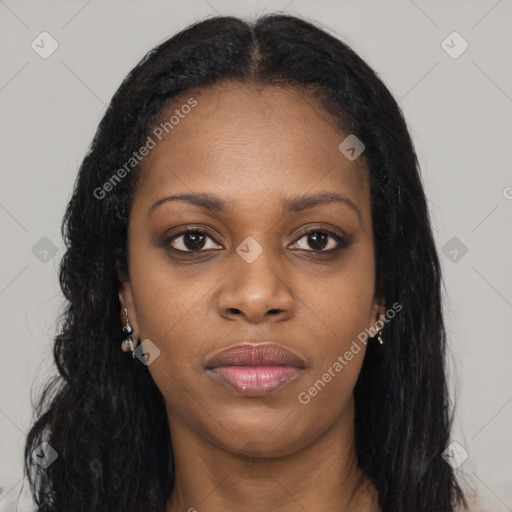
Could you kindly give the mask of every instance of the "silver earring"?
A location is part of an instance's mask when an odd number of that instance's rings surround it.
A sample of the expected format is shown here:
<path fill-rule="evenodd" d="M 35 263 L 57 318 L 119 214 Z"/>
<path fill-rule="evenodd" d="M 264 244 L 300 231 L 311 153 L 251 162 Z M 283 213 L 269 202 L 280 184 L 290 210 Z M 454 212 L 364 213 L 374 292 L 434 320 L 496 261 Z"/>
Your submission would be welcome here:
<path fill-rule="evenodd" d="M 384 343 L 382 337 L 382 330 L 379 329 L 377 335 L 378 340 L 379 344 L 383 345 L 382 344 Z"/>
<path fill-rule="evenodd" d="M 133 330 L 129 323 L 127 310 L 125 306 L 126 322 L 121 330 L 128 336 L 121 342 L 121 350 L 126 353 L 131 351 L 132 355 L 132 358 L 135 358 L 134 351 L 134 343 L 131 334 Z"/>

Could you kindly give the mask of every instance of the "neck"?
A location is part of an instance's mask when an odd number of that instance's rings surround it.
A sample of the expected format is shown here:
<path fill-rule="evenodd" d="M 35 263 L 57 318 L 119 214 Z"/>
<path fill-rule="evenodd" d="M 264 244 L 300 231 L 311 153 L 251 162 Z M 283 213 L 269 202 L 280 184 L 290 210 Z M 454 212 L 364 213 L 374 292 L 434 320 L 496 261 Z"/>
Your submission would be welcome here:
<path fill-rule="evenodd" d="M 247 512 L 259 512 L 264 509 L 276 512 L 303 512 L 310 509 L 318 512 L 356 510 L 360 512 L 378 512 L 376 490 L 358 467 L 354 439 L 354 409 L 352 399 L 336 422 L 312 443 L 288 455 L 279 457 L 253 457 L 234 453 L 207 441 L 178 420 L 170 421 L 176 470 L 174 492 L 168 503 L 166 512 L 200 511 L 217 512 L 231 510 L 243 510 Z"/>

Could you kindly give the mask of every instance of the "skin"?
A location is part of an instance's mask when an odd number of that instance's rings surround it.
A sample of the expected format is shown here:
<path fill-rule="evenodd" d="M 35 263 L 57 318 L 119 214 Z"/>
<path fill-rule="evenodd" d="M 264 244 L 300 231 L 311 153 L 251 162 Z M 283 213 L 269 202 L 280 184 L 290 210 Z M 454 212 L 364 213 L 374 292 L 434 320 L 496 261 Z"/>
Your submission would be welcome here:
<path fill-rule="evenodd" d="M 351 162 L 337 148 L 346 136 L 312 96 L 295 89 L 225 83 L 185 95 L 161 116 L 166 119 L 192 96 L 199 102 L 145 158 L 129 221 L 129 280 L 121 280 L 119 297 L 134 330 L 134 339 L 150 339 L 162 352 L 148 367 L 165 400 L 176 465 L 176 485 L 166 512 L 190 511 L 266 510 L 278 512 L 352 510 L 377 511 L 375 490 L 358 469 L 355 451 L 353 389 L 361 367 L 365 347 L 307 404 L 299 403 L 298 394 L 308 390 L 350 347 L 364 329 L 373 327 L 386 306 L 374 293 L 375 267 L 370 195 L 363 155 Z M 246 340 L 273 340 L 304 358 L 307 366 L 294 380 L 262 397 L 248 397 L 236 393 L 204 371 L 206 362 L 214 353 Z M 348 197 L 359 208 L 360 216 L 344 203 L 329 202 L 284 215 L 281 201 L 295 196 L 332 191 Z M 220 213 L 181 201 L 166 201 L 147 213 L 155 202 L 173 193 L 211 193 L 224 199 L 228 209 Z M 330 256 L 324 252 L 338 245 L 330 235 L 323 244 L 305 235 L 310 229 L 344 235 L 351 245 Z M 242 258 L 235 250 L 250 235 L 264 250 L 251 264 Z M 183 235 L 165 246 L 164 242 L 186 226 L 209 230 L 202 245 Z"/>

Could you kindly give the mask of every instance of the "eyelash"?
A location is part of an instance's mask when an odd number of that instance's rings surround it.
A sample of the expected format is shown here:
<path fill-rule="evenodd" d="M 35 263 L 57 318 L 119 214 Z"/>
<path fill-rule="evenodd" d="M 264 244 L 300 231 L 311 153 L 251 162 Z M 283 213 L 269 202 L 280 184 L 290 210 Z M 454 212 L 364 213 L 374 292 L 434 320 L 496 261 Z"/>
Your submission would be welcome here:
<path fill-rule="evenodd" d="M 328 254 L 332 255 L 348 247 L 351 243 L 344 237 L 326 228 L 314 227 L 309 230 L 300 234 L 298 238 L 296 238 L 294 244 L 306 236 L 313 233 L 319 233 L 326 234 L 337 242 L 337 248 L 326 250 L 293 249 L 296 251 L 307 253 Z M 163 245 L 176 253 L 185 254 L 204 253 L 217 250 L 219 249 L 209 249 L 187 250 L 176 249 L 170 244 L 175 240 L 181 236 L 192 233 L 195 234 L 205 235 L 212 240 L 218 245 L 220 245 L 208 231 L 197 228 L 187 228 L 177 233 L 176 233 L 164 241 Z"/>

